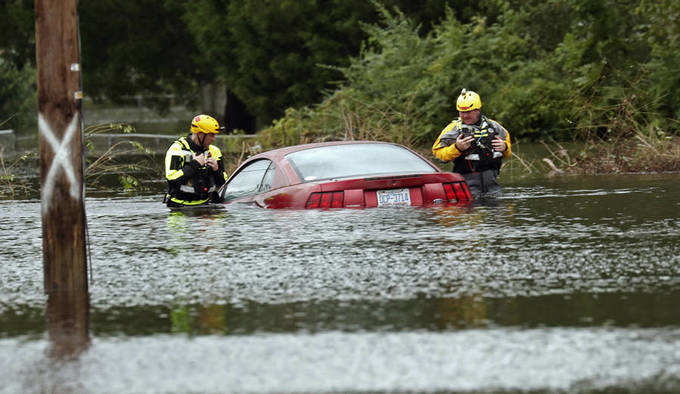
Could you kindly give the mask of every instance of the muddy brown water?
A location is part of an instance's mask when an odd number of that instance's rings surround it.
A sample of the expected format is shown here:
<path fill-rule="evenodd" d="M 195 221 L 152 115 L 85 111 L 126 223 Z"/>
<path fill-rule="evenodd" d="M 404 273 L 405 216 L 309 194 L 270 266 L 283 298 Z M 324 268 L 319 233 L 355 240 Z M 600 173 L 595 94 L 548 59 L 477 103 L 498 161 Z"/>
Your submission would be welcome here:
<path fill-rule="evenodd" d="M 92 261 L 89 325 L 90 345 L 76 358 L 58 361 L 50 358 L 42 280 L 40 202 L 34 200 L 0 201 L 0 225 L 3 230 L 0 262 L 0 392 L 180 392 L 363 391 L 594 391 L 612 389 L 641 392 L 680 391 L 680 174 L 573 177 L 533 180 L 504 180 L 505 196 L 464 207 L 310 211 L 274 211 L 239 205 L 194 214 L 172 213 L 159 202 L 159 195 L 89 197 L 86 201 Z"/>

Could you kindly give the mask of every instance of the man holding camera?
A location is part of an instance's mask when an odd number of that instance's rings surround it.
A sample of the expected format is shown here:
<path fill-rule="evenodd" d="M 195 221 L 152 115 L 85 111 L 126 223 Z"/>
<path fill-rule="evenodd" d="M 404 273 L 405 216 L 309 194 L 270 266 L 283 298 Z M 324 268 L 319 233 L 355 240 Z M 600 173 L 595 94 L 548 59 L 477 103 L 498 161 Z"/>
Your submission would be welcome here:
<path fill-rule="evenodd" d="M 209 203 L 217 203 L 221 201 L 217 191 L 226 181 L 228 176 L 225 172 L 220 149 L 213 145 L 216 135 L 223 129 L 213 117 L 206 115 L 198 115 L 193 118 L 188 135 L 180 138 L 171 145 L 165 156 L 165 174 L 168 185 L 168 191 L 164 200 L 168 207 L 194 206 Z"/>
<path fill-rule="evenodd" d="M 433 145 L 432 150 L 433 154 L 442 161 L 454 161 L 453 171 L 459 173 L 465 178 L 471 193 L 474 197 L 489 196 L 497 196 L 502 192 L 497 180 L 503 158 L 510 158 L 511 150 L 510 136 L 506 129 L 497 122 L 488 118 L 481 113 L 482 101 L 477 93 L 463 89 L 457 100 L 456 107 L 459 113 L 459 118 L 453 121 L 445 127 Z"/>

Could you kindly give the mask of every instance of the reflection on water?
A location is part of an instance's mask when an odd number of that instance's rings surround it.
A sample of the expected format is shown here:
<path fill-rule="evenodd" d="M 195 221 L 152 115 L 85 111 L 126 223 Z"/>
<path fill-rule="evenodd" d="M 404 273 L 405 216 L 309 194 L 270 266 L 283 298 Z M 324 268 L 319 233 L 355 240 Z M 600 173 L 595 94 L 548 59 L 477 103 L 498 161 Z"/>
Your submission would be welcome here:
<path fill-rule="evenodd" d="M 48 348 L 42 282 L 39 201 L 1 202 L 0 226 L 18 230 L 6 232 L 0 260 L 0 368 L 20 378 L 0 377 L 0 385 L 8 392 L 52 391 L 53 386 L 80 392 L 118 391 L 167 392 L 205 391 L 486 390 L 596 390 L 616 387 L 638 392 L 680 390 L 680 257 L 680 181 L 679 175 L 573 178 L 568 177 L 523 184 L 506 184 L 503 198 L 479 202 L 467 207 L 317 211 L 269 211 L 243 205 L 199 212 L 170 212 L 154 197 L 88 199 L 87 206 L 92 250 L 94 282 L 90 284 L 90 347 L 75 360 L 55 365 L 43 360 Z"/>
<path fill-rule="evenodd" d="M 178 333 L 193 335 L 219 334 L 224 335 L 238 335 L 262 333 L 280 333 L 304 331 L 310 333 L 338 330 L 346 332 L 370 331 L 407 331 L 418 330 L 437 331 L 508 326 L 520 328 L 605 326 L 610 327 L 642 327 L 675 326 L 680 322 L 680 308 L 676 308 L 680 293 L 677 289 L 673 291 L 654 293 L 579 293 L 567 295 L 547 295 L 528 297 L 485 298 L 476 296 L 463 296 L 455 298 L 422 298 L 381 301 L 313 301 L 276 304 L 245 302 L 237 305 L 229 304 L 117 307 L 92 310 L 92 332 L 96 337 L 126 335 L 131 336 Z M 41 309 L 24 308 L 4 311 L 0 319 L 15 322 L 14 331 L 2 333 L 7 337 L 33 334 L 37 339 L 45 328 Z"/>
<path fill-rule="evenodd" d="M 49 353 L 53 359 L 67 359 L 76 357 L 86 350 L 90 342 L 89 333 L 89 298 L 86 290 L 80 291 L 52 291 L 49 295 L 46 310 L 47 331 L 51 346 Z"/>
<path fill-rule="evenodd" d="M 94 309 L 91 314 L 92 334 L 98 337 L 135 336 L 157 334 L 185 333 L 191 336 L 212 334 L 235 335 L 300 332 L 315 333 L 334 330 L 346 332 L 377 331 L 444 331 L 477 328 L 513 327 L 520 328 L 606 326 L 619 328 L 673 326 L 680 323 L 680 308 L 676 307 L 680 292 L 676 289 L 657 293 L 578 293 L 567 295 L 552 295 L 487 298 L 476 296 L 463 296 L 455 298 L 434 298 L 422 297 L 411 299 L 364 301 L 312 301 L 277 304 L 246 302 L 239 304 L 191 304 L 168 306 L 113 307 L 104 309 Z M 0 315 L 0 320 L 14 323 L 13 330 L 1 333 L 6 337 L 29 335 L 38 338 L 45 329 L 41 308 L 25 308 L 9 310 Z"/>

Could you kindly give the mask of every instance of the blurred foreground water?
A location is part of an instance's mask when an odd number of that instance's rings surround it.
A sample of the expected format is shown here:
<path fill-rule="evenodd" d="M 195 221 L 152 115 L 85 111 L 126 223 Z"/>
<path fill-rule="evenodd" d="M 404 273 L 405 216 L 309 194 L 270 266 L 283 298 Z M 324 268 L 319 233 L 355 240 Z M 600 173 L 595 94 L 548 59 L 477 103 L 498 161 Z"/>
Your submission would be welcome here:
<path fill-rule="evenodd" d="M 504 180 L 505 197 L 464 207 L 318 211 L 274 211 L 235 205 L 191 215 L 167 211 L 157 196 L 90 198 L 86 201 L 92 257 L 90 293 L 90 345 L 79 357 L 60 361 L 47 356 L 52 345 L 46 333 L 42 270 L 40 201 L 1 201 L 3 238 L 0 260 L 0 392 L 183 392 L 354 391 L 482 391 L 486 390 L 589 391 L 616 389 L 639 392 L 680 390 L 680 174 L 573 177 L 520 181 Z"/>

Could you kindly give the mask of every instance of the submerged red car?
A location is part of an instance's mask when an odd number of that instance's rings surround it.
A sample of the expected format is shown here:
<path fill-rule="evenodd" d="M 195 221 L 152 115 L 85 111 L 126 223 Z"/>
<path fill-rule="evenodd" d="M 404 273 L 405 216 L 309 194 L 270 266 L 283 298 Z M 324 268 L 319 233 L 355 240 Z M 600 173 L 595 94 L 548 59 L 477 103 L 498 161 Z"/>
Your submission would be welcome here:
<path fill-rule="evenodd" d="M 339 141 L 294 146 L 273 150 L 255 155 L 241 164 L 228 180 L 220 192 L 226 203 L 254 203 L 262 207 L 271 208 L 311 209 L 316 208 L 362 208 L 405 205 L 422 206 L 441 204 L 461 204 L 470 202 L 472 198 L 464 179 L 459 174 L 441 171 L 437 166 L 416 152 L 399 144 L 369 141 Z"/>

